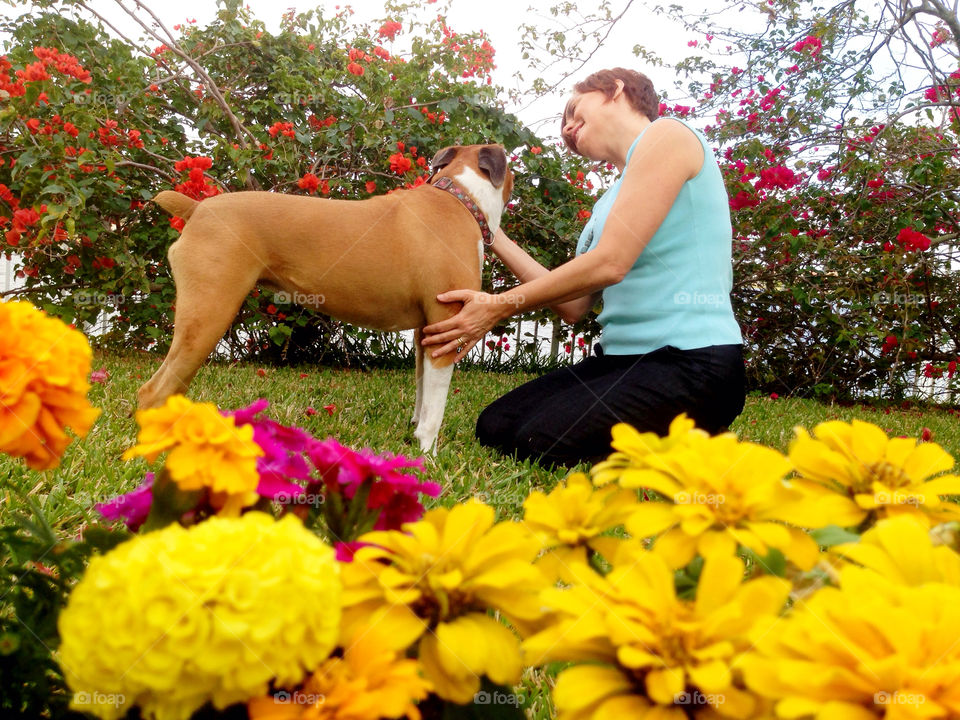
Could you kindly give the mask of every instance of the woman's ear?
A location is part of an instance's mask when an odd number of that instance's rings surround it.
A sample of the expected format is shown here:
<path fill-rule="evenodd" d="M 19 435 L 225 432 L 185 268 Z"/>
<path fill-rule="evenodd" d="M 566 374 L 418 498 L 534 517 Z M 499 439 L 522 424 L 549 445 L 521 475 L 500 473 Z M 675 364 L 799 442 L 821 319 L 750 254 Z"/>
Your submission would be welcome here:
<path fill-rule="evenodd" d="M 617 87 L 611 99 L 615 100 L 623 94 L 624 88 L 624 83 L 621 79 L 616 79 L 615 83 Z"/>

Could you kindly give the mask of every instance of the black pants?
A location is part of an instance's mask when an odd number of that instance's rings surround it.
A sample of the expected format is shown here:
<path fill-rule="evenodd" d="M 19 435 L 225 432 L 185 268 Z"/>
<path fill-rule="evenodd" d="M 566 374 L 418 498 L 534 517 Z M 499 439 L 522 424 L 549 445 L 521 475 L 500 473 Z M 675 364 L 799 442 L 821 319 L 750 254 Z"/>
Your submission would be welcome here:
<path fill-rule="evenodd" d="M 683 412 L 696 421 L 697 426 L 711 433 L 720 432 L 741 413 L 745 398 L 745 378 L 741 345 L 720 345 L 688 350 L 667 346 L 645 355 L 606 355 L 598 348 L 598 354 L 570 367 L 558 369 L 514 389 L 485 408 L 477 420 L 476 435 L 481 443 L 521 459 L 530 458 L 544 464 L 572 465 L 582 462 L 596 462 L 611 454 L 611 427 L 624 421 L 642 432 L 651 431 L 664 436 L 672 420 Z"/>

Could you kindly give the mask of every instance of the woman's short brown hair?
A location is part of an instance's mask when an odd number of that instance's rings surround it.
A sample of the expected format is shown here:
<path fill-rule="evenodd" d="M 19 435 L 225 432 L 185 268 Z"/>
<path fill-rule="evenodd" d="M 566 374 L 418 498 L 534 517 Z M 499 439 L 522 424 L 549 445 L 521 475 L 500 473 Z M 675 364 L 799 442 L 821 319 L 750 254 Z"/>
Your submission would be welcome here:
<path fill-rule="evenodd" d="M 595 72 L 574 86 L 574 92 L 579 93 L 598 91 L 603 92 L 608 99 L 612 99 L 617 89 L 617 79 L 623 83 L 623 92 L 632 107 L 653 122 L 659 115 L 659 99 L 650 78 L 639 72 L 619 67 Z M 561 116 L 561 135 L 568 148 L 577 153 L 577 151 L 568 138 L 563 136 L 562 129 L 567 124 L 569 103 Z"/>

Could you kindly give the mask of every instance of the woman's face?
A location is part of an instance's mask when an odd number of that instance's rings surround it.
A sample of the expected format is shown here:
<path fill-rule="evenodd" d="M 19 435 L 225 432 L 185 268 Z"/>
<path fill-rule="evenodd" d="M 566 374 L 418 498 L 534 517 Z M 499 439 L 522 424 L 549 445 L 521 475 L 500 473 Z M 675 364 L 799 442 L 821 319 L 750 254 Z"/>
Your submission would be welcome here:
<path fill-rule="evenodd" d="M 596 153 L 601 150 L 597 142 L 603 134 L 603 106 L 609 103 L 605 94 L 600 90 L 581 93 L 575 93 L 568 102 L 564 112 L 564 122 L 561 135 L 574 152 L 592 159 L 604 159 L 590 153 Z"/>

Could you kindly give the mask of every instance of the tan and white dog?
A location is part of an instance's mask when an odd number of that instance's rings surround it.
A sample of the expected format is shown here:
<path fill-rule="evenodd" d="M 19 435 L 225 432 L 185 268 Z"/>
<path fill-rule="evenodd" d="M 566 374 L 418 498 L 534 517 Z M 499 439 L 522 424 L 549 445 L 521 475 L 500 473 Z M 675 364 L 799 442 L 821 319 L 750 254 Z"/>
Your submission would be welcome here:
<path fill-rule="evenodd" d="M 162 191 L 154 199 L 164 210 L 187 220 L 180 237 L 167 252 L 176 288 L 175 324 L 172 344 L 160 368 L 137 392 L 141 409 L 161 406 L 169 395 L 185 392 L 194 375 L 224 335 L 248 294 L 259 283 L 280 289 L 302 305 L 358 326 L 389 331 L 415 329 L 416 375 L 415 435 L 423 451 L 433 451 L 441 425 L 455 357 L 453 353 L 425 361 L 419 330 L 459 312 L 460 304 L 439 304 L 437 294 L 458 288 L 480 289 L 484 239 L 496 231 L 514 183 L 502 145 L 475 145 L 444 148 L 434 156 L 430 184 L 357 202 L 262 192 L 238 192 L 211 197 L 200 203 L 176 191 Z"/>

